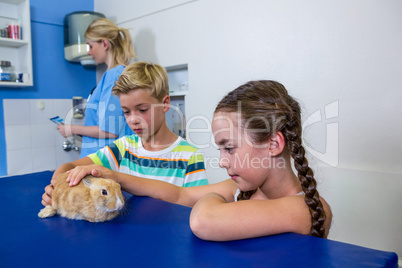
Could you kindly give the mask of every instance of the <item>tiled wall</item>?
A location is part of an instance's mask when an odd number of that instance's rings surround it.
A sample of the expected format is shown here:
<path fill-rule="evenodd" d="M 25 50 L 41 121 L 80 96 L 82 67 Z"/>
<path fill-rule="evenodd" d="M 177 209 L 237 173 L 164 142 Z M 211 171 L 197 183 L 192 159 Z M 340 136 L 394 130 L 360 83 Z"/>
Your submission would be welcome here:
<path fill-rule="evenodd" d="M 48 119 L 55 116 L 60 116 L 68 123 L 79 124 L 83 124 L 84 119 L 76 119 L 72 118 L 72 99 L 3 99 L 6 141 L 7 163 L 8 175 L 14 175 L 23 174 L 48 170 L 54 170 L 60 165 L 64 163 L 73 161 L 79 158 L 79 152 L 74 150 L 64 151 L 62 147 L 63 143 L 66 139 L 62 137 L 56 128 L 57 126 Z"/>

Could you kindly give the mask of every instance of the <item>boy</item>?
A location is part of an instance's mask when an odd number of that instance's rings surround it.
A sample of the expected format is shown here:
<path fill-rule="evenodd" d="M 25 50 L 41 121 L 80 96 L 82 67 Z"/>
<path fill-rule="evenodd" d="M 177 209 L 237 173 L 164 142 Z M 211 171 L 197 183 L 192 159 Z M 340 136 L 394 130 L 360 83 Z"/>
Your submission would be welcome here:
<path fill-rule="evenodd" d="M 164 68 L 158 65 L 144 62 L 136 62 L 126 67 L 113 88 L 113 93 L 119 97 L 120 103 L 128 125 L 134 131 L 136 135 L 122 137 L 109 145 L 86 157 L 62 165 L 54 172 L 52 180 L 59 174 L 79 167 L 96 171 L 93 165 L 99 165 L 111 170 L 140 177 L 164 181 L 179 186 L 186 187 L 204 185 L 208 184 L 205 170 L 203 157 L 196 148 L 180 137 L 176 136 L 167 126 L 165 114 L 170 108 L 170 102 L 168 80 L 167 74 Z M 52 184 L 45 188 L 42 202 L 45 206 L 51 203 Z M 77 181 L 70 181 L 70 186 L 77 185 Z"/>

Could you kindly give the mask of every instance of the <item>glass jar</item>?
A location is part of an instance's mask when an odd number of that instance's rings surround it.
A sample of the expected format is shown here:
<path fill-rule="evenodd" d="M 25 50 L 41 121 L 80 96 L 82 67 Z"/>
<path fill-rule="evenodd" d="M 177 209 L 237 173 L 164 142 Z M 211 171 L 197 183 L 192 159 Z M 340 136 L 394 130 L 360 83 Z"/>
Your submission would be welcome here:
<path fill-rule="evenodd" d="M 13 81 L 13 69 L 10 61 L 0 61 L 0 81 Z"/>

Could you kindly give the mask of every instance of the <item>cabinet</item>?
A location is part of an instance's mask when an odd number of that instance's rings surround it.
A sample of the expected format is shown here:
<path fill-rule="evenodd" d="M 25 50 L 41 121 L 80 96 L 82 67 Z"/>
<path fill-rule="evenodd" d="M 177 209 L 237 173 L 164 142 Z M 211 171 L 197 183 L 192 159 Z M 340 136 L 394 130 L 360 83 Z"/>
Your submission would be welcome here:
<path fill-rule="evenodd" d="M 4 37 L 0 37 L 0 61 L 10 61 L 12 66 L 13 72 L 17 74 L 23 74 L 21 76 L 22 82 L 16 82 L 0 81 L 0 87 L 5 86 L 10 87 L 33 86 L 32 55 L 31 34 L 30 17 L 30 7 L 29 0 L 0 0 L 0 28 L 2 29 L 9 25 L 18 25 L 22 30 L 22 39 L 15 38 L 15 39 Z"/>
<path fill-rule="evenodd" d="M 169 128 L 177 135 L 185 138 L 186 132 L 185 102 L 185 97 L 188 92 L 188 64 L 180 64 L 182 65 L 169 66 L 165 68 L 168 74 L 171 105 L 169 110 L 166 115 L 166 121 Z"/>

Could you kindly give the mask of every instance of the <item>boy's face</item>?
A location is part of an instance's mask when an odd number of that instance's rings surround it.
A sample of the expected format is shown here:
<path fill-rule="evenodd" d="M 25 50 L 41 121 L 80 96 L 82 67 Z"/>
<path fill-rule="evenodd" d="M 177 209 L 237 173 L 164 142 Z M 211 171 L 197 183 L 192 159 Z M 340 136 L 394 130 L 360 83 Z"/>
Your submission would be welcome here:
<path fill-rule="evenodd" d="M 162 102 L 151 96 L 149 90 L 141 89 L 131 90 L 128 94 L 120 94 L 119 97 L 120 103 L 129 127 L 139 136 L 143 139 L 147 140 L 152 137 L 158 132 L 165 122 L 165 113 L 169 109 L 170 101 L 169 96 L 165 96 Z"/>

